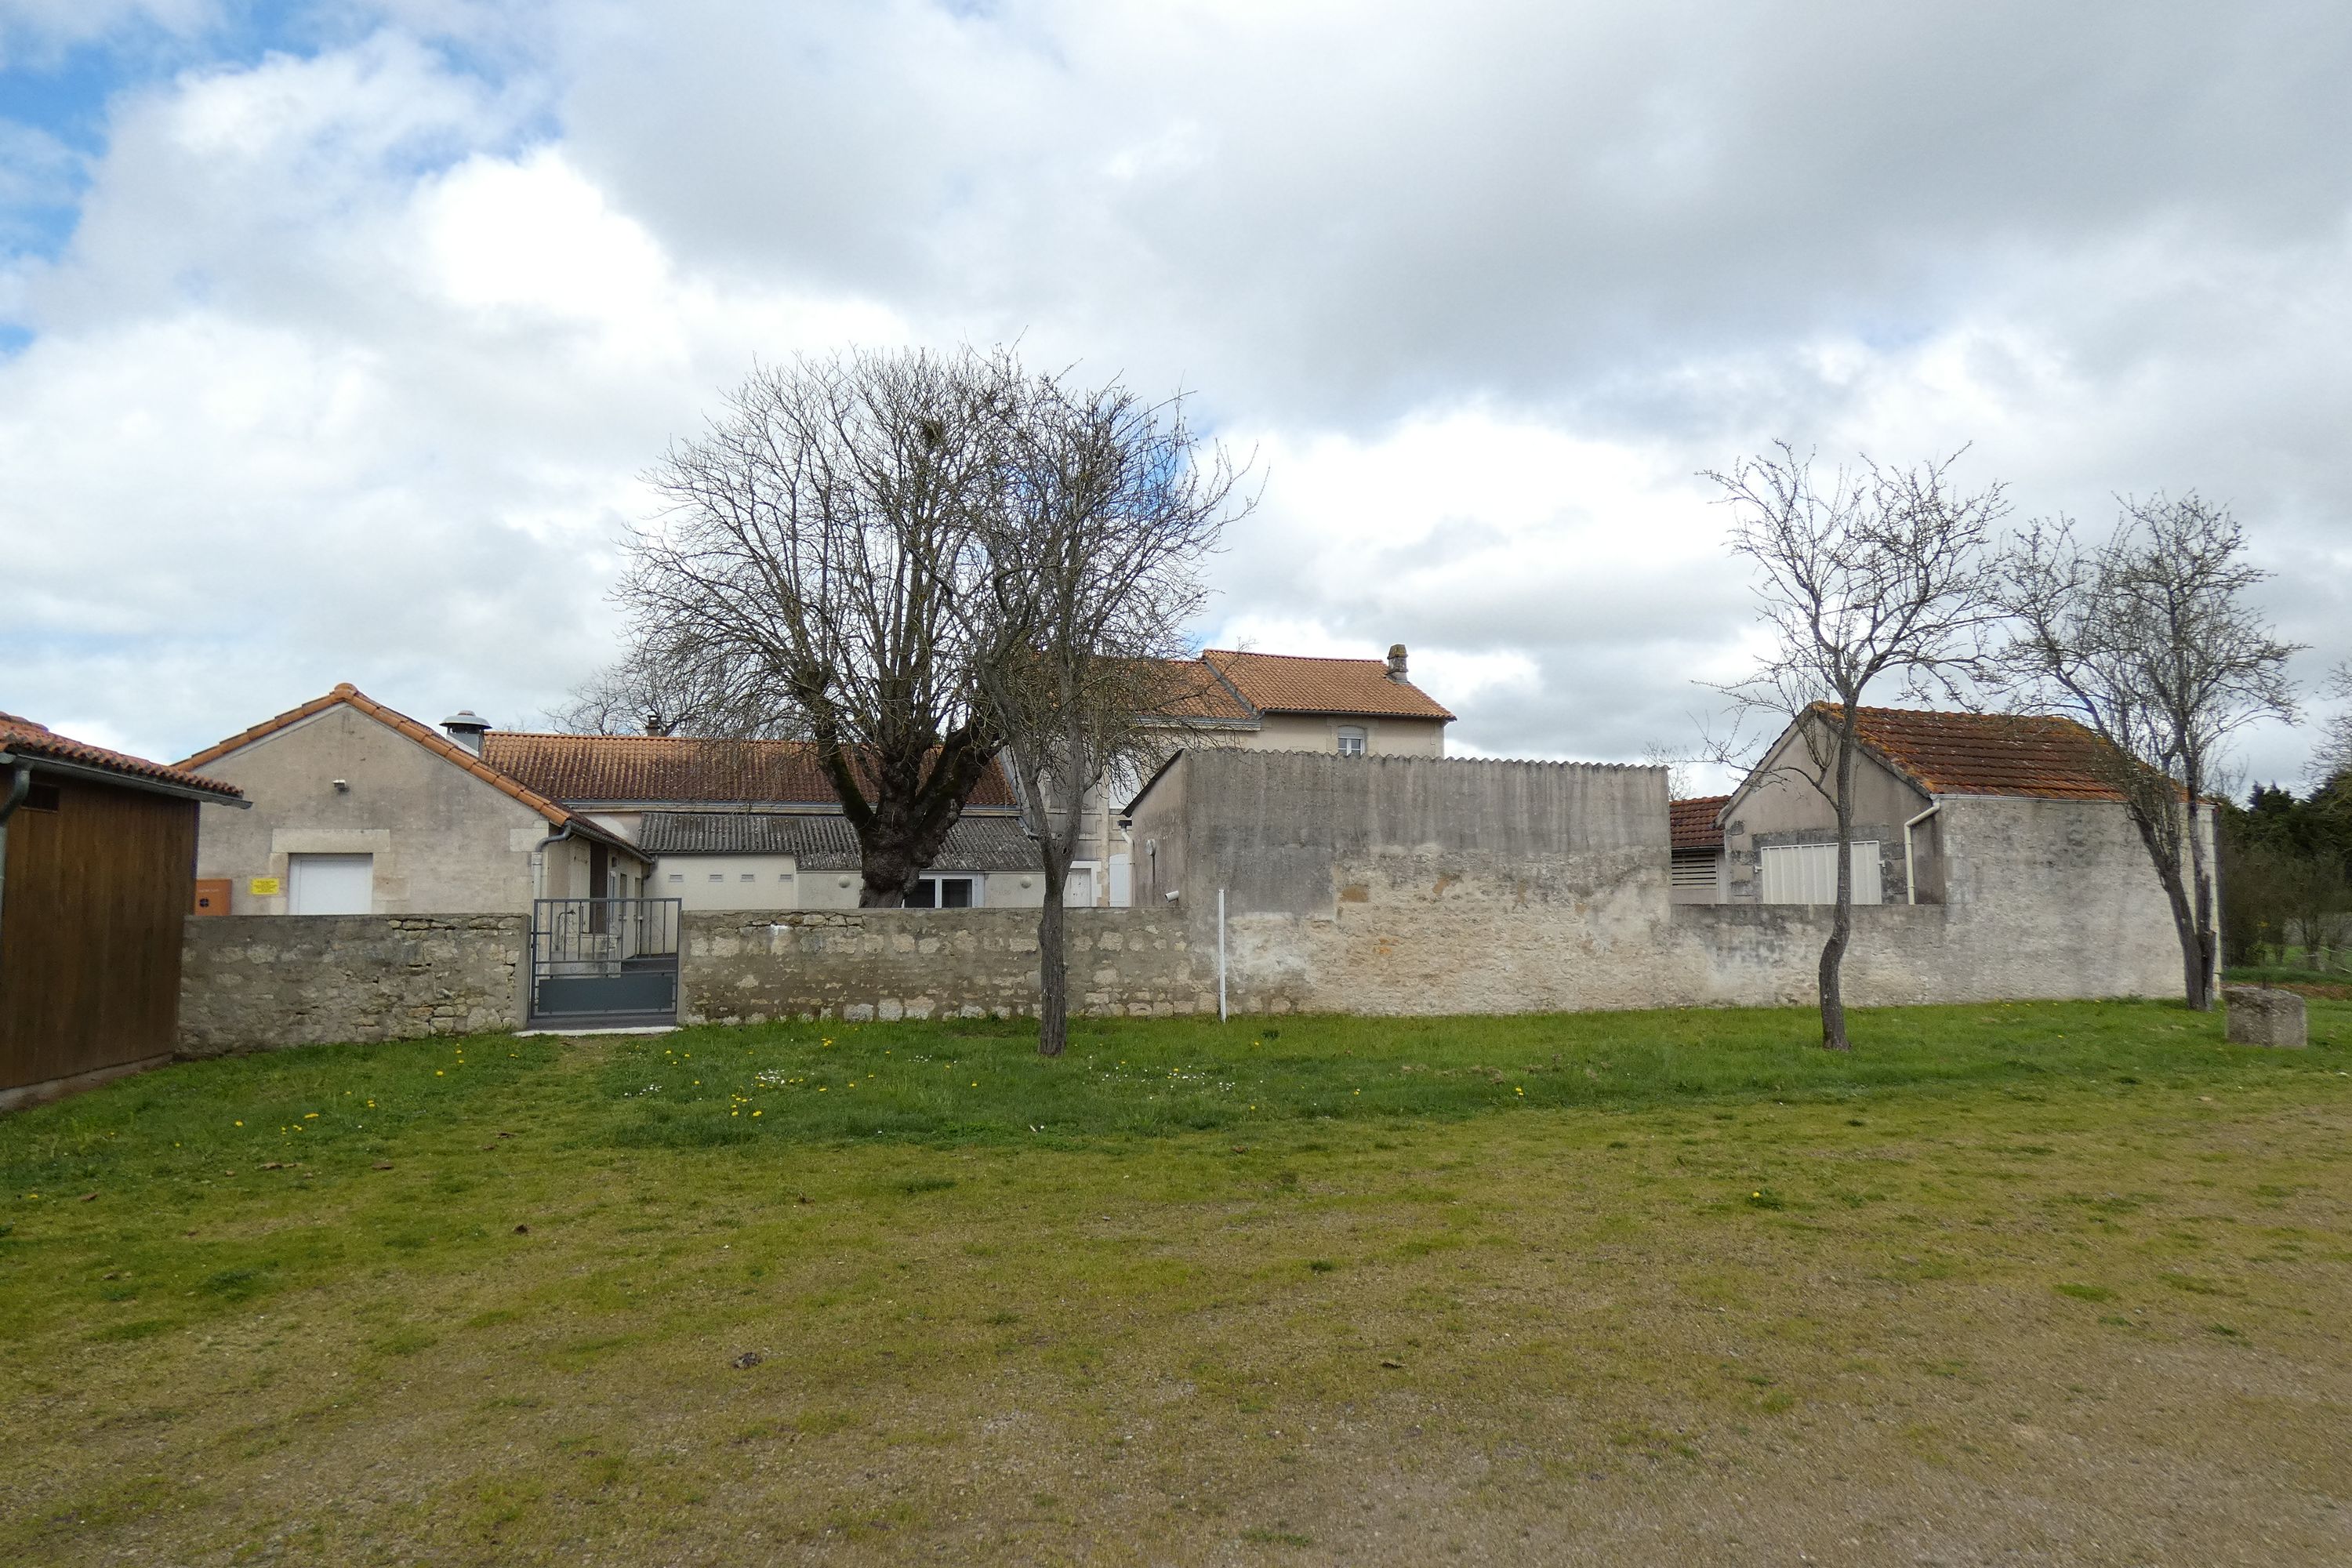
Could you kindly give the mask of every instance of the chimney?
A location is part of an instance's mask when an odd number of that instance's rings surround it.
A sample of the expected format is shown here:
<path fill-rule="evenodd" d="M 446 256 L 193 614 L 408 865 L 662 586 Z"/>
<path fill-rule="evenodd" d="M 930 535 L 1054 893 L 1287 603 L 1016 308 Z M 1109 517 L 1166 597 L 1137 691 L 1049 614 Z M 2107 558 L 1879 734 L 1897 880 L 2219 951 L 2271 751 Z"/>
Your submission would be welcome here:
<path fill-rule="evenodd" d="M 1401 643 L 1391 646 L 1387 658 L 1387 673 L 1390 679 L 1402 683 L 1407 680 L 1408 658 L 1406 647 Z"/>
<path fill-rule="evenodd" d="M 672 726 L 658 710 L 648 710 L 643 717 L 643 732 L 648 737 L 667 737 L 671 733 Z"/>
<path fill-rule="evenodd" d="M 441 726 L 456 744 L 478 757 L 481 753 L 484 734 L 494 726 L 468 709 L 463 710 L 441 721 Z"/>

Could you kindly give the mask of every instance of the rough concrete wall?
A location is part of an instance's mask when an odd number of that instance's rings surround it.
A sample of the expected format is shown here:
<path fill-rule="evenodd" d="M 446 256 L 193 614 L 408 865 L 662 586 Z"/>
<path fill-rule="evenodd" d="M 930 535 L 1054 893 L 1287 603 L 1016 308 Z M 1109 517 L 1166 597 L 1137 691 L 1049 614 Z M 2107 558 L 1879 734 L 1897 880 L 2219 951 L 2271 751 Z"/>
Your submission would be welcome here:
<path fill-rule="evenodd" d="M 1621 893 L 1636 881 L 1665 903 L 1668 858 L 1664 769 L 1589 764 L 1229 752 L 1189 753 L 1161 784 L 1177 784 L 1189 886 L 1175 883 L 1196 920 L 1213 912 L 1215 889 L 1223 884 L 1234 912 L 1327 915 L 1341 906 L 1414 898 L 1467 903 L 1575 902 Z M 1163 874 L 1171 862 L 1162 844 Z"/>
<path fill-rule="evenodd" d="M 184 1057 L 314 1043 L 373 1041 L 520 1027 L 526 918 L 513 915 L 404 915 L 400 916 L 190 918 L 184 926 L 178 1047 Z"/>
<path fill-rule="evenodd" d="M 1160 839 L 1161 865 L 1181 869 L 1185 916 L 1195 949 L 1213 952 L 1215 887 L 1228 887 L 1231 999 L 1242 1010 L 1431 1014 L 1811 1002 L 1831 911 L 1816 907 L 1669 903 L 1664 779 L 1655 769 L 1213 753 L 1186 756 L 1141 804 L 1135 832 Z M 1846 976 L 1850 999 L 1863 1005 L 2008 998 L 2179 994 L 2179 963 L 2162 893 L 2121 807 L 2100 804 L 1961 796 L 1947 800 L 1949 902 L 1859 909 Z"/>
<path fill-rule="evenodd" d="M 820 1016 L 856 1020 L 1034 1014 L 1039 992 L 1035 911 L 986 909 L 971 910 L 786 910 L 757 915 L 695 911 L 684 919 L 684 1009 L 688 1022 L 759 1022 L 779 1017 Z M 1204 972 L 1180 921 L 1144 910 L 1073 911 L 1068 921 L 1070 984 L 1074 1011 L 1151 1016 L 1214 1009 L 1213 955 Z"/>
<path fill-rule="evenodd" d="M 206 765 L 201 772 L 240 786 L 254 804 L 250 810 L 207 809 L 202 816 L 197 876 L 232 879 L 232 915 L 283 913 L 285 897 L 251 897 L 249 879 L 286 876 L 289 853 L 366 853 L 373 855 L 375 912 L 526 912 L 531 896 L 530 851 L 551 828 L 537 813 L 374 720 L 341 704 Z M 333 790 L 336 778 L 348 782 L 348 792 Z"/>

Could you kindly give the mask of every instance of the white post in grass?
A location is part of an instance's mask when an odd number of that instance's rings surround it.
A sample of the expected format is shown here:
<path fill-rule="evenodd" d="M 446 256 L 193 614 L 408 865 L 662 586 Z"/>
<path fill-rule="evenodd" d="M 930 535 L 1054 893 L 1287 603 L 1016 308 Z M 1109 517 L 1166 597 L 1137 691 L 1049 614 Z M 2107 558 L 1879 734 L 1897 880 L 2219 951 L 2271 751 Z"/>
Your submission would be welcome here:
<path fill-rule="evenodd" d="M 1217 943 L 1219 1014 L 1221 1024 L 1227 1021 L 1225 910 L 1226 907 L 1226 889 L 1220 887 L 1217 897 Z"/>

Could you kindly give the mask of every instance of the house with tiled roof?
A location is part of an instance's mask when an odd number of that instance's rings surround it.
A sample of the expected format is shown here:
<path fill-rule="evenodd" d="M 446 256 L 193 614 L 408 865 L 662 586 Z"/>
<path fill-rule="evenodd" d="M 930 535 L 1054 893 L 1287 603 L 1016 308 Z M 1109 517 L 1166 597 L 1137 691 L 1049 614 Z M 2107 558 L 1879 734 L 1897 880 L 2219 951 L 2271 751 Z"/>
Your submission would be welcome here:
<path fill-rule="evenodd" d="M 198 877 L 223 887 L 228 913 L 287 915 L 523 913 L 539 899 L 625 898 L 646 893 L 651 861 L 626 837 L 508 773 L 479 754 L 484 721 L 462 712 L 436 730 L 344 684 L 204 749 L 178 764 L 182 770 L 242 790 L 253 810 L 207 824 L 196 855 Z"/>
<path fill-rule="evenodd" d="M 1853 883 L 1854 902 L 1931 904 L 1980 898 L 2024 898 L 2027 889 L 1983 887 L 1971 879 L 1970 837 L 2002 836 L 2009 865 L 2019 845 L 2034 846 L 2053 870 L 2054 885 L 2031 890 L 2035 898 L 2139 897 L 2154 874 L 2129 823 L 2117 779 L 2122 762 L 2106 743 L 2074 721 L 2061 717 L 1865 707 L 1859 713 L 1853 833 Z M 1716 805 L 1710 827 L 1721 837 L 1723 899 L 1769 904 L 1819 904 L 1833 901 L 1836 873 L 1834 808 L 1821 781 L 1832 775 L 1837 709 L 1820 703 L 1781 734 L 1737 790 Z M 1676 823 L 1696 847 L 1700 826 Z"/>
<path fill-rule="evenodd" d="M 1171 730 L 1218 731 L 1223 742 L 1252 749 L 1333 752 L 1342 755 L 1444 755 L 1445 726 L 1456 716 L 1409 680 L 1407 648 L 1392 645 L 1385 659 L 1295 656 L 1223 649 L 1205 649 L 1196 661 L 1171 661 L 1171 700 L 1165 718 Z"/>
<path fill-rule="evenodd" d="M 655 862 L 649 892 L 680 899 L 688 909 L 757 910 L 853 908 L 860 893 L 860 847 L 813 745 L 803 742 L 675 736 L 555 733 L 489 730 L 480 737 L 484 760 L 635 845 Z M 1040 862 L 1005 773 L 992 768 L 982 778 L 934 862 L 919 878 L 914 899 L 919 907 L 1033 907 L 1044 900 Z"/>
<path fill-rule="evenodd" d="M 194 880 L 201 808 L 245 805 L 234 784 L 68 737 L 29 719 L 0 712 L 0 1109 L 52 1096 L 168 1058 L 173 1047 L 181 977 L 182 925 L 199 896 Z"/>

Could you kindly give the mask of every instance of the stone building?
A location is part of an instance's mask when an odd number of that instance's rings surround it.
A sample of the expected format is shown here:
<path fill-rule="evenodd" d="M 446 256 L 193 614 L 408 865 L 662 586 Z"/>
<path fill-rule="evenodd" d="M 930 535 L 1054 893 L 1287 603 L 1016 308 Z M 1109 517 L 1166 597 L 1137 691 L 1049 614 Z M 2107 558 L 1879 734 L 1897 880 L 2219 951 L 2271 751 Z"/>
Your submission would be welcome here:
<path fill-rule="evenodd" d="M 2063 718 L 1876 708 L 1860 710 L 1852 835 L 1853 902 L 1940 904 L 1949 897 L 1951 809 L 1958 802 L 1976 802 L 1970 820 L 2014 819 L 2021 832 L 2047 837 L 2053 848 L 2129 827 L 2109 751 L 2094 733 Z M 1834 807 L 1820 782 L 1834 773 L 1834 710 L 1824 704 L 1788 729 L 1715 815 L 1723 847 L 1723 898 L 1729 901 L 1811 904 L 1833 902 L 1836 874 Z M 2073 895 L 2095 899 L 2113 887 L 2085 878 Z"/>
<path fill-rule="evenodd" d="M 180 767 L 242 789 L 253 808 L 232 816 L 215 814 L 205 823 L 196 851 L 197 877 L 225 885 L 229 914 L 321 915 L 526 913 L 538 898 L 628 898 L 648 893 L 649 861 L 628 840 L 500 771 L 476 753 L 482 721 L 459 714 L 446 735 L 344 685 L 190 756 Z"/>

